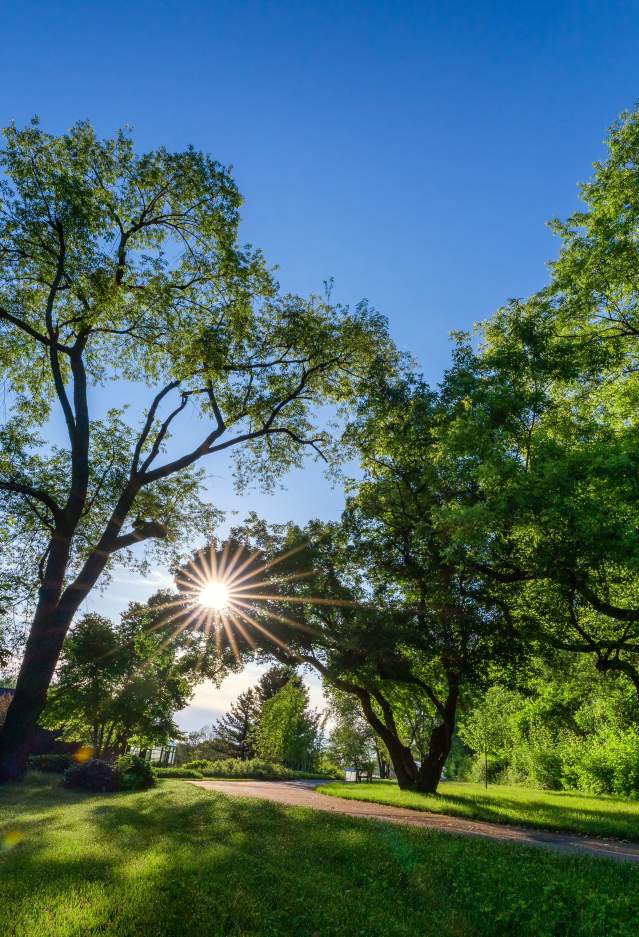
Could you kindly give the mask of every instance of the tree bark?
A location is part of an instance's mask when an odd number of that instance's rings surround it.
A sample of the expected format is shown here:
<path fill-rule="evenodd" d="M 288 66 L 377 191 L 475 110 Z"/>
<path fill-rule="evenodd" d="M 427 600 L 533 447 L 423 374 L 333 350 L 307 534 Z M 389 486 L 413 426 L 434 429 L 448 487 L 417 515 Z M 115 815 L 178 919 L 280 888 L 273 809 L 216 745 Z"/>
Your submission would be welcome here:
<path fill-rule="evenodd" d="M 38 720 L 45 706 L 48 690 L 72 616 L 66 614 L 58 608 L 51 612 L 40 610 L 36 614 L 28 639 L 13 699 L 9 707 L 0 737 L 0 781 L 19 781 L 26 771 L 28 758 Z"/>
<path fill-rule="evenodd" d="M 427 756 L 420 766 L 414 789 L 426 793 L 436 793 L 446 761 L 450 752 L 455 729 L 457 704 L 458 704 L 460 679 L 458 674 L 450 672 L 447 676 L 448 686 L 448 694 L 443 710 L 441 723 L 434 728 L 431 734 Z"/>

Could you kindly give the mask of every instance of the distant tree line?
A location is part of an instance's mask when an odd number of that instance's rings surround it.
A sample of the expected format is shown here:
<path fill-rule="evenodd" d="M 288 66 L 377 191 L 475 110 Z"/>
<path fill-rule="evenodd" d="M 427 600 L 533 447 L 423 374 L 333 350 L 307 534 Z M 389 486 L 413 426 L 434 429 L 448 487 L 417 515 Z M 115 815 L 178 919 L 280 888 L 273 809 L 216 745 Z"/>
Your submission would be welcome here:
<path fill-rule="evenodd" d="M 178 745 L 177 760 L 181 763 L 201 759 L 216 760 L 226 758 L 245 760 L 257 758 L 297 770 L 312 771 L 318 768 L 323 736 L 323 720 L 321 714 L 310 709 L 308 691 L 302 680 L 292 667 L 274 666 L 265 672 L 254 686 L 240 694 L 227 711 L 215 724 L 187 734 Z"/>

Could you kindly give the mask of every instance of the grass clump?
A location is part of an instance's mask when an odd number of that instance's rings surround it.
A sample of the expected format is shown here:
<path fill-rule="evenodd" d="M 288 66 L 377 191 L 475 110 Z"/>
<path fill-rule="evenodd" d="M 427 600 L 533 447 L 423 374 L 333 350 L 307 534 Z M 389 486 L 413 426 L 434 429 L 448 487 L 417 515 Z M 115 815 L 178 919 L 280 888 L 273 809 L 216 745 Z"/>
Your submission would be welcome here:
<path fill-rule="evenodd" d="M 342 782 L 332 782 L 317 789 L 327 795 L 404 807 L 417 810 L 511 825 L 529 826 L 542 829 L 599 836 L 610 836 L 639 842 L 639 800 L 604 795 L 594 796 L 572 791 L 550 791 L 517 786 L 494 785 L 487 789 L 482 785 L 464 782 L 441 782 L 437 795 L 429 795 L 400 789 L 395 782 L 385 781 L 364 785 Z"/>

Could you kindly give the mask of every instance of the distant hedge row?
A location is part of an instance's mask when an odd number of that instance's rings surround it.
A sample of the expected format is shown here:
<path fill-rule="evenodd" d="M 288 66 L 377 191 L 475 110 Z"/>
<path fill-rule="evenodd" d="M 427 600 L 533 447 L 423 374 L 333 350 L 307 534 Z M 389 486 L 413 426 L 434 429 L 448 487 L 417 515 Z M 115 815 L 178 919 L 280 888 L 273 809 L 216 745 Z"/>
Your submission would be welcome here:
<path fill-rule="evenodd" d="M 214 760 L 198 759 L 178 767 L 160 768 L 154 769 L 157 777 L 197 779 L 201 778 L 279 780 L 309 779 L 328 776 L 289 769 L 281 765 L 257 759 L 242 760 L 238 759 L 230 759 Z"/>

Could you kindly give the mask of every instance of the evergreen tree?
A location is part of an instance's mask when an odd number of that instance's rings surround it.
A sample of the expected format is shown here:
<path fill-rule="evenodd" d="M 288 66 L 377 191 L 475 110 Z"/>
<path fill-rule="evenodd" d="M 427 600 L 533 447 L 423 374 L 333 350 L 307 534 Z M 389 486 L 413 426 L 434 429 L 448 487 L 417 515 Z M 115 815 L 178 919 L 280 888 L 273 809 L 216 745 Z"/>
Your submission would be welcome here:
<path fill-rule="evenodd" d="M 260 710 L 259 691 L 255 688 L 251 688 L 240 694 L 234 703 L 232 703 L 228 711 L 215 725 L 214 745 L 221 755 L 246 760 L 254 757 L 253 733 Z"/>

